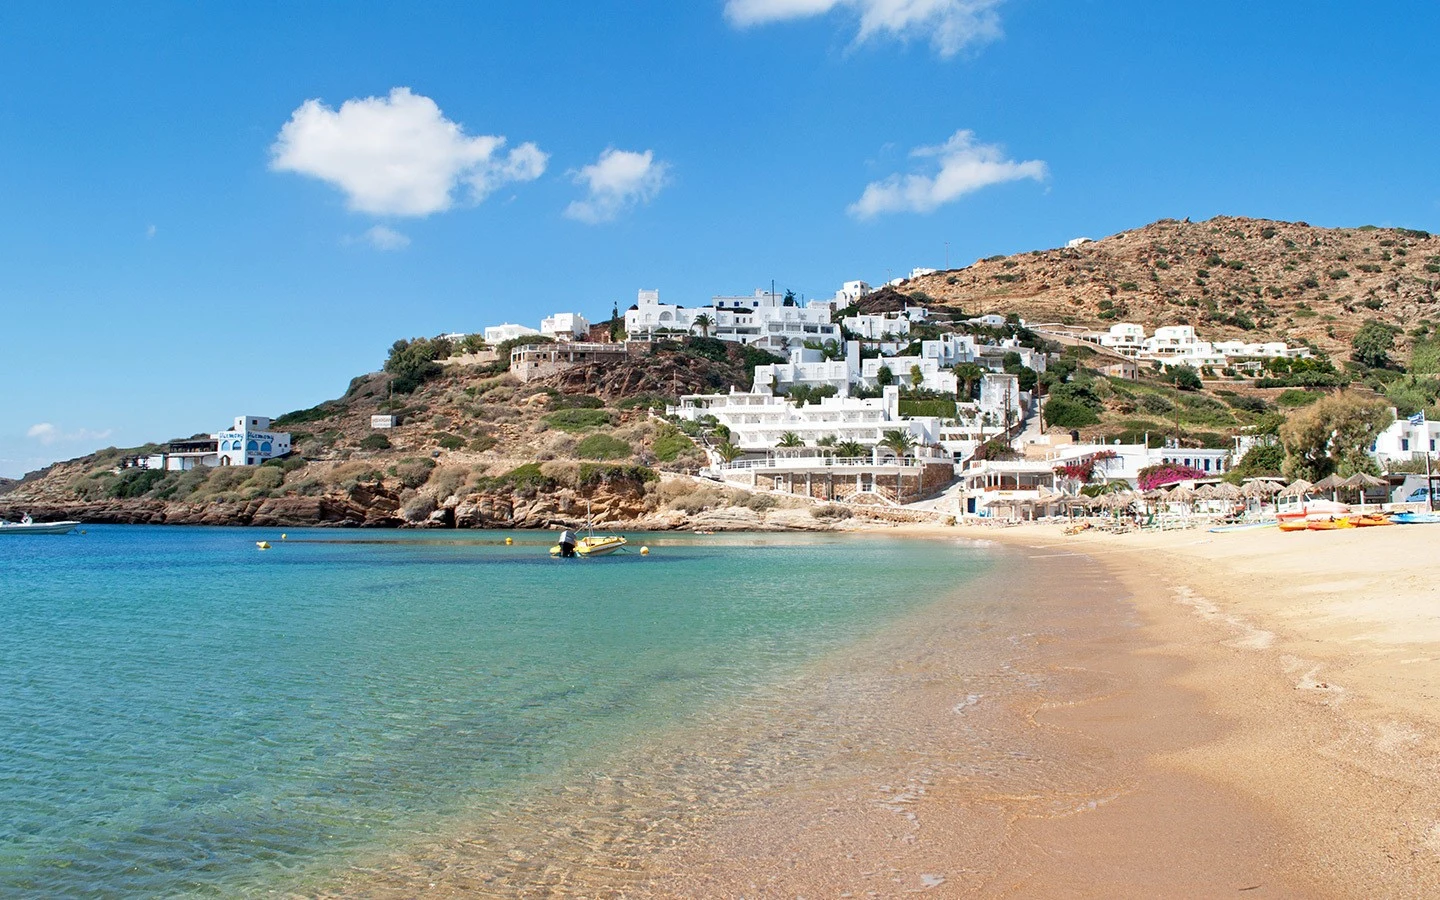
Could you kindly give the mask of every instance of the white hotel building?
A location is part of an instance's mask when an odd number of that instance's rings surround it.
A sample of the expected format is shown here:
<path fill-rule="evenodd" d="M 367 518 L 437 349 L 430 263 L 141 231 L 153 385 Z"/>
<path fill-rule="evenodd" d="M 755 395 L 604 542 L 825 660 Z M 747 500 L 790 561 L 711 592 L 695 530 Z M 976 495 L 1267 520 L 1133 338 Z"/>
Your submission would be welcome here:
<path fill-rule="evenodd" d="M 808 341 L 823 342 L 840 339 L 840 328 L 830 320 L 830 302 L 810 302 L 806 306 L 786 305 L 782 296 L 759 289 L 751 296 L 715 296 L 709 306 L 691 308 L 659 302 L 659 292 L 655 290 L 639 290 L 636 305 L 625 313 L 625 331 L 630 338 L 642 339 L 674 334 L 707 334 L 718 339 L 778 351 Z M 705 315 L 711 323 L 707 326 L 696 325 L 696 318 Z"/>
<path fill-rule="evenodd" d="M 1425 419 L 1421 424 L 1413 424 L 1405 417 L 1399 417 L 1378 435 L 1370 454 L 1385 468 L 1394 463 L 1406 463 L 1416 460 L 1424 460 L 1427 454 L 1434 457 L 1437 451 L 1437 443 L 1440 439 L 1440 421 Z M 1440 464 L 1432 464 L 1439 470 Z"/>
<path fill-rule="evenodd" d="M 271 419 L 261 416 L 240 416 L 235 418 L 231 429 L 212 434 L 209 438 L 171 442 L 165 451 L 133 459 L 129 463 L 137 467 L 170 471 L 187 471 L 198 466 L 257 466 L 270 459 L 286 455 L 291 452 L 291 435 L 287 432 L 277 432 L 270 429 Z"/>
<path fill-rule="evenodd" d="M 906 430 L 918 445 L 936 444 L 939 439 L 939 420 L 932 418 L 902 418 L 899 413 L 899 389 L 890 386 L 880 398 L 863 399 L 834 397 L 800 406 L 785 398 L 763 393 L 731 392 L 727 394 L 685 395 L 678 406 L 668 408 L 667 413 L 695 422 L 709 415 L 730 430 L 732 444 L 748 452 L 772 451 L 788 431 L 802 438 L 806 447 L 816 447 L 818 439 L 830 437 L 839 442 L 855 441 L 869 447 L 876 445 L 888 430 Z"/>

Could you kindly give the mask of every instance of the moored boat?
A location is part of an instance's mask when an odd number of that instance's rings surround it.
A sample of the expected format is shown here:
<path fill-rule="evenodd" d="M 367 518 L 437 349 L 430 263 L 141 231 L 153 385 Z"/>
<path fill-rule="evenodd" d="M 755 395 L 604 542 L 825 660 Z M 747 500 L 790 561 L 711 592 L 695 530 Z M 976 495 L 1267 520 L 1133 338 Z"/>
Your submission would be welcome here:
<path fill-rule="evenodd" d="M 619 550 L 628 544 L 628 540 L 622 536 L 616 535 L 588 535 L 578 540 L 575 546 L 575 555 L 582 557 L 594 557 L 607 555 Z M 559 545 L 550 547 L 550 555 L 555 556 L 561 556 L 563 551 Z"/>
<path fill-rule="evenodd" d="M 1345 517 L 1326 517 L 1322 518 L 1312 518 L 1307 521 L 1307 529 L 1317 531 L 1346 529 L 1355 527 L 1352 521 Z"/>
<path fill-rule="evenodd" d="M 1423 524 L 1440 524 L 1440 513 L 1420 512 L 1404 512 L 1391 515 L 1392 524 L 1402 525 Z"/>
<path fill-rule="evenodd" d="M 1350 517 L 1349 521 L 1356 527 L 1365 527 L 1388 526 L 1394 525 L 1389 516 L 1377 513 L 1370 513 Z"/>
<path fill-rule="evenodd" d="M 31 521 L 27 515 L 25 520 L 17 523 L 0 520 L 0 534 L 66 534 L 72 531 L 82 523 L 78 521 L 66 520 L 57 522 L 39 523 Z"/>

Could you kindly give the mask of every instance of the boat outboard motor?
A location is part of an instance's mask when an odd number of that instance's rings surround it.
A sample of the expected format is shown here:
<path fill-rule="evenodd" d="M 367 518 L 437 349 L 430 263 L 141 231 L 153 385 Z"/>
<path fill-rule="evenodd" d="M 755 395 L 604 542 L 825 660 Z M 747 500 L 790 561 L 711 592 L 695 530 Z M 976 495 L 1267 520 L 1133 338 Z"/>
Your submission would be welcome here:
<path fill-rule="evenodd" d="M 575 549 L 577 541 L 575 534 L 570 529 L 565 529 L 561 534 L 559 540 L 559 545 L 562 558 L 572 558 L 576 556 Z"/>

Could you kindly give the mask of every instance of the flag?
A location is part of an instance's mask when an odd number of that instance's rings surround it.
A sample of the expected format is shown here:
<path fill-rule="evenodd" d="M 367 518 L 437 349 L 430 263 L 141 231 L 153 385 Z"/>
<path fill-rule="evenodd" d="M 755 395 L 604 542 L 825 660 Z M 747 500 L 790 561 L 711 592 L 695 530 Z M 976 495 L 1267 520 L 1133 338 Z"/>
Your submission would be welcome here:
<path fill-rule="evenodd" d="M 1409 424 L 1418 426 L 1425 424 L 1425 416 L 1423 411 L 1412 415 L 1408 419 Z"/>

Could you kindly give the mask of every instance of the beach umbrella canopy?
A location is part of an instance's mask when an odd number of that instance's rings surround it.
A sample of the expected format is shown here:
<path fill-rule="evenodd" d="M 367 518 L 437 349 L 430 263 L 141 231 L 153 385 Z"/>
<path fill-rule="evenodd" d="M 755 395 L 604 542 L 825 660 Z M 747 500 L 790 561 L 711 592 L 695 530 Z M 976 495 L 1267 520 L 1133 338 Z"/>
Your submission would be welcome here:
<path fill-rule="evenodd" d="M 1281 490 L 1278 496 L 1288 498 L 1297 498 L 1302 497 L 1314 487 L 1311 483 L 1303 479 L 1298 479 Z"/>
<path fill-rule="evenodd" d="M 1233 500 L 1241 497 L 1241 492 L 1239 488 L 1234 485 L 1227 482 L 1218 483 L 1214 488 L 1214 498 L 1222 500 Z"/>
<path fill-rule="evenodd" d="M 1315 491 L 1334 491 L 1344 486 L 1345 480 L 1332 473 L 1319 481 L 1312 486 Z"/>
<path fill-rule="evenodd" d="M 1187 503 L 1192 501 L 1196 498 L 1196 493 L 1193 489 L 1180 485 L 1173 488 L 1169 493 L 1167 499 L 1173 502 Z"/>
<path fill-rule="evenodd" d="M 1241 489 L 1242 498 L 1250 499 L 1263 500 L 1273 495 L 1279 488 L 1271 482 L 1260 480 L 1250 480 Z"/>
<path fill-rule="evenodd" d="M 1211 484 L 1204 484 L 1195 492 L 1195 499 L 1199 501 L 1208 501 L 1216 499 L 1215 489 L 1217 485 Z"/>
<path fill-rule="evenodd" d="M 1361 489 L 1369 487 L 1378 487 L 1387 486 L 1388 482 L 1383 479 L 1361 472 L 1353 475 L 1341 482 L 1341 486 L 1349 488 L 1357 488 Z"/>

